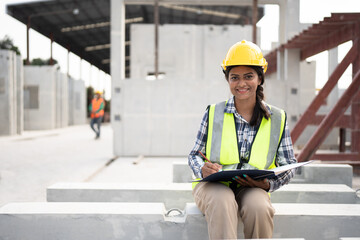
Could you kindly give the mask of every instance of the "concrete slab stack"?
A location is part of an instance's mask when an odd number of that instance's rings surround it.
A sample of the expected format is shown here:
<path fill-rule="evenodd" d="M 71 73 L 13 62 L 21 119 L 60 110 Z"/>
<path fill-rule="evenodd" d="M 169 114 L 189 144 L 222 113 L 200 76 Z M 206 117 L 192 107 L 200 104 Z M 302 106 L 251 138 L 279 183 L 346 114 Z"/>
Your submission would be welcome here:
<path fill-rule="evenodd" d="M 54 129 L 56 126 L 56 82 L 58 71 L 58 66 L 25 66 L 24 69 L 24 130 L 37 130 Z"/>
<path fill-rule="evenodd" d="M 334 239 L 347 236 L 356 236 L 360 234 L 352 222 L 360 219 L 358 212 L 360 202 L 353 189 L 343 183 L 348 183 L 348 179 L 336 177 L 343 174 L 352 178 L 352 167 L 347 165 L 314 164 L 304 166 L 302 171 L 298 173 L 296 179 L 304 182 L 285 186 L 271 195 L 273 205 L 276 210 L 274 237 L 285 238 L 296 238 L 303 237 L 307 239 Z M 207 238 L 207 231 L 205 219 L 197 207 L 192 203 L 193 199 L 191 192 L 191 183 L 155 184 L 114 184 L 98 183 L 59 183 L 47 188 L 47 197 L 49 202 L 115 202 L 119 201 L 132 203 L 139 202 L 139 206 L 145 202 L 164 203 L 165 209 L 173 209 L 174 217 L 170 218 L 166 216 L 166 212 L 163 213 L 165 222 L 168 221 L 168 226 L 174 235 L 178 234 L 179 229 L 183 232 L 192 232 L 191 238 Z M 182 170 L 189 170 L 185 162 L 175 162 L 175 166 Z M 333 178 L 332 184 L 312 184 L 311 181 L 327 181 L 328 178 Z M 200 226 L 195 234 L 191 229 L 195 222 Z M 243 237 L 241 223 L 239 229 L 239 238 Z M 188 239 L 188 236 L 180 235 L 184 239 Z M 178 226 L 172 229 L 174 222 Z M 158 227 L 163 223 L 159 220 Z M 307 230 L 313 225 L 311 231 Z M 320 225 L 315 223 L 321 221 Z M 329 226 L 337 225 L 334 228 Z M 175 175 L 173 179 L 178 179 Z M 168 230 L 160 227 L 164 231 Z"/>
<path fill-rule="evenodd" d="M 50 202 L 160 202 L 164 203 L 167 209 L 173 208 L 184 209 L 186 203 L 193 202 L 192 189 L 191 183 L 155 184 L 148 184 L 144 183 L 140 184 L 102 183 L 57 183 L 47 188 L 47 201 Z M 329 204 L 333 203 L 346 204 L 351 204 L 360 203 L 360 199 L 356 195 L 355 191 L 346 185 L 340 184 L 290 184 L 283 187 L 271 194 L 271 199 L 272 203 L 324 203 Z"/>
<path fill-rule="evenodd" d="M 59 183 L 47 188 L 47 203 L 12 203 L 0 208 L 0 238 L 9 239 L 53 239 L 57 238 L 66 239 L 171 239 L 207 239 L 207 226 L 204 216 L 193 202 L 191 194 L 191 183 L 154 184 L 80 183 Z M 292 184 L 285 186 L 272 194 L 272 202 L 275 209 L 273 237 L 281 239 L 298 239 L 319 240 L 355 238 L 360 236 L 360 230 L 357 223 L 360 222 L 360 204 L 354 190 L 344 184 L 345 180 L 334 176 L 339 175 L 348 175 L 352 178 L 351 166 L 346 165 L 314 164 L 310 169 L 311 164 L 302 167 L 301 171 L 295 179 L 304 179 L 303 183 Z M 337 181 L 330 184 L 314 184 L 309 181 L 325 180 L 332 177 Z M 243 238 L 242 230 L 243 226 L 239 222 L 238 231 L 238 238 Z M 319 175 L 318 179 L 313 175 Z"/>
<path fill-rule="evenodd" d="M 17 78 L 17 57 L 15 51 L 5 50 L 0 50 L 0 112 L 3 114 L 0 114 L 0 135 L 13 135 L 17 134 L 18 122 L 17 118 L 20 117 L 17 110 L 18 106 L 17 100 L 17 91 L 18 93 L 17 83 L 18 79 Z M 21 131 L 21 129 L 18 130 Z"/>
<path fill-rule="evenodd" d="M 86 122 L 86 89 L 85 84 L 83 80 L 76 80 L 72 78 L 69 75 L 68 80 L 68 124 L 71 125 L 76 125 L 85 124 Z"/>
<path fill-rule="evenodd" d="M 88 239 L 92 240 L 99 239 L 207 239 L 207 226 L 204 216 L 194 204 L 188 204 L 184 210 L 177 212 L 166 211 L 162 203 L 14 203 L 7 205 L 0 209 L 0 236 L 4 239 L 25 239 L 29 240 L 36 239 Z M 360 205 L 348 204 L 273 204 L 275 211 L 273 237 L 278 238 L 304 238 L 308 240 L 329 239 L 337 239 L 341 237 L 353 237 L 360 236 L 360 229 L 356 223 L 360 221 Z M 243 226 L 239 224 L 238 238 L 243 238 L 242 230 Z"/>

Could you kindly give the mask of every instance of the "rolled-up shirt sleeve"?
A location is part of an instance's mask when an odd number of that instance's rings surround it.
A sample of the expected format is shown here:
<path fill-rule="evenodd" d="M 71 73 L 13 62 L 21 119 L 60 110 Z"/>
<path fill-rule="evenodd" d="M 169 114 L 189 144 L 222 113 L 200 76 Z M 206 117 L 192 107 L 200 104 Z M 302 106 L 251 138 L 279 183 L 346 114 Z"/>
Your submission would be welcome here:
<path fill-rule="evenodd" d="M 293 146 L 287 121 L 286 122 L 286 123 L 283 136 L 279 147 L 277 152 L 276 161 L 277 166 L 281 166 L 296 163 L 297 161 L 294 154 Z M 295 174 L 295 169 L 292 169 L 280 174 L 273 179 L 269 179 L 270 187 L 269 192 L 272 192 L 278 189 L 282 186 L 286 184 L 288 184 L 291 179 Z"/>
<path fill-rule="evenodd" d="M 205 156 L 205 149 L 207 138 L 208 120 L 207 122 L 208 116 L 208 110 L 206 110 L 201 122 L 199 132 L 198 130 L 197 136 L 195 142 L 195 144 L 188 157 L 188 164 L 192 170 L 195 177 L 196 178 L 202 178 L 202 174 L 201 170 L 204 165 L 204 162 L 202 158 L 199 153 L 199 151 L 203 153 Z"/>

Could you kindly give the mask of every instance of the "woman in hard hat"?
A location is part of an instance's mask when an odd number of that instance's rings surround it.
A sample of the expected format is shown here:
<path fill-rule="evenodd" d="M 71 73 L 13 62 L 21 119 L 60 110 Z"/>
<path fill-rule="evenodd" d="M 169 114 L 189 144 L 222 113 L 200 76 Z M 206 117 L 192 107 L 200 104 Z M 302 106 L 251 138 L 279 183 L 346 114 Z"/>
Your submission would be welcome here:
<path fill-rule="evenodd" d="M 204 114 L 194 147 L 188 157 L 190 167 L 197 179 L 204 178 L 219 171 L 231 169 L 269 169 L 279 166 L 296 163 L 285 112 L 264 102 L 263 85 L 267 68 L 267 63 L 259 47 L 249 41 L 242 41 L 237 43 L 230 48 L 222 65 L 226 80 L 233 96 L 226 101 L 209 106 Z M 289 170 L 272 179 L 255 180 L 246 175 L 234 177 L 232 181 L 226 182 L 193 182 L 193 196 L 198 207 L 204 213 L 208 226 L 208 232 L 210 239 L 236 239 L 239 217 L 244 224 L 244 238 L 272 238 L 274 209 L 271 204 L 269 193 L 288 183 L 294 174 L 294 170 Z"/>

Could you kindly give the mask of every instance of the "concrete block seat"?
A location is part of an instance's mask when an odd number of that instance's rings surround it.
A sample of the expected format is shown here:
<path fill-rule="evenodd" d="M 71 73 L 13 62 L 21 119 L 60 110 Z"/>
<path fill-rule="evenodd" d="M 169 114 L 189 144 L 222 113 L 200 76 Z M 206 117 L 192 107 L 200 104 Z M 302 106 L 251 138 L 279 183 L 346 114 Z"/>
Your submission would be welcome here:
<path fill-rule="evenodd" d="M 125 183 L 127 184 L 107 183 L 57 183 L 47 188 L 47 201 L 50 202 L 159 202 L 164 203 L 166 208 L 177 208 L 184 209 L 187 202 L 193 202 L 192 187 L 190 183 L 162 184 L 153 183 L 149 184 Z"/>
<path fill-rule="evenodd" d="M 178 208 L 183 209 L 188 201 L 193 203 L 192 188 L 190 183 L 156 184 L 126 184 L 104 183 L 57 183 L 47 188 L 47 201 L 50 202 L 160 202 L 164 203 L 166 208 Z M 284 186 L 270 195 L 273 203 L 335 203 L 352 204 L 360 202 L 360 198 L 357 197 L 355 191 L 346 185 L 340 184 L 292 184 Z"/>
<path fill-rule="evenodd" d="M 0 239 L 10 239 L 14 240 L 63 239 L 71 240 L 85 239 L 90 240 L 119 239 L 207 239 L 207 225 L 204 217 L 194 203 L 187 204 L 184 211 L 172 211 L 167 216 L 163 203 L 47 203 L 14 203 L 3 206 L 0 210 Z M 315 240 L 339 239 L 339 237 L 353 237 L 360 236 L 360 205 L 350 204 L 273 204 L 276 211 L 275 217 L 274 238 L 304 238 L 308 240 Z M 240 222 L 238 238 L 242 238 L 242 226 Z"/>
<path fill-rule="evenodd" d="M 298 183 L 331 184 L 344 184 L 352 188 L 353 169 L 351 165 L 343 164 L 316 164 L 312 163 L 307 165 L 300 167 L 295 176 L 291 181 L 291 183 Z"/>
<path fill-rule="evenodd" d="M 318 164 L 312 163 L 301 167 L 297 170 L 296 174 L 290 183 L 300 183 L 334 184 L 344 184 L 352 188 L 352 183 L 353 171 L 352 166 L 345 164 Z M 179 183 L 180 182 L 190 182 L 192 178 L 192 173 L 187 163 L 185 162 L 173 162 L 173 182 Z"/>
<path fill-rule="evenodd" d="M 360 203 L 360 198 L 356 194 L 355 190 L 346 185 L 342 184 L 289 184 L 282 187 L 271 194 L 271 201 L 274 203 L 334 203 L 351 204 Z"/>

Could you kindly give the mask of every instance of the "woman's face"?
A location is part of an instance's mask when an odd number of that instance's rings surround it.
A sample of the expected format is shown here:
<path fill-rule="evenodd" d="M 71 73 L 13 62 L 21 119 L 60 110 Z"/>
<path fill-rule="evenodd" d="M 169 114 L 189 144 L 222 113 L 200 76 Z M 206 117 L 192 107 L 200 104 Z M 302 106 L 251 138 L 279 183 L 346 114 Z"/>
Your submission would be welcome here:
<path fill-rule="evenodd" d="M 261 80 L 259 79 L 258 75 L 254 69 L 246 66 L 238 66 L 232 68 L 229 73 L 228 81 L 231 92 L 235 97 L 238 100 L 250 100 L 254 99 L 256 102 L 256 92 L 258 85 L 260 85 Z"/>

